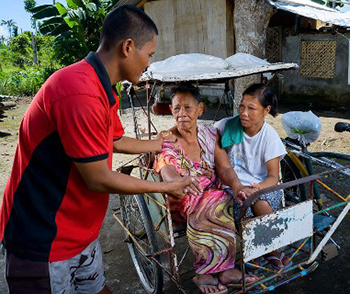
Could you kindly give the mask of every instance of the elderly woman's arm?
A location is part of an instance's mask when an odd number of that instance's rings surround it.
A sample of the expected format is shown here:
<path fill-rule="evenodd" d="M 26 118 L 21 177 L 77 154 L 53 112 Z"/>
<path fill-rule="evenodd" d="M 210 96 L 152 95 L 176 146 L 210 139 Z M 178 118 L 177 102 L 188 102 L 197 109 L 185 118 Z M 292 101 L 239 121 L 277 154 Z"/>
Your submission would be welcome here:
<path fill-rule="evenodd" d="M 235 198 L 239 204 L 242 204 L 245 199 L 253 192 L 257 189 L 252 188 L 243 186 L 236 174 L 230 162 L 226 151 L 222 148 L 221 143 L 220 136 L 221 135 L 217 134 L 214 154 L 215 164 L 220 180 L 231 188 L 233 192 Z"/>
<path fill-rule="evenodd" d="M 160 172 L 163 180 L 166 182 L 178 181 L 182 179 L 182 176 L 178 174 L 174 166 L 168 165 L 167 165 L 162 168 Z M 184 189 L 184 193 L 186 194 L 199 195 L 203 192 L 198 182 L 193 178 L 192 184 L 188 186 Z M 180 199 L 184 197 L 185 196 L 181 197 L 175 197 L 178 199 Z"/>

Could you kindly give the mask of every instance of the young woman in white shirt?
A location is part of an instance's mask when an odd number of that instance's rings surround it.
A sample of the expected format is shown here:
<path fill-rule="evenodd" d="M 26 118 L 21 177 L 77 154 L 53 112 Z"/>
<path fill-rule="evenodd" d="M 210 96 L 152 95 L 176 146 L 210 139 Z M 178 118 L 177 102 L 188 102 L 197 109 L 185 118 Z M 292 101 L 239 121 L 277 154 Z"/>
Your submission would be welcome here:
<path fill-rule="evenodd" d="M 239 115 L 233 118 L 227 118 L 218 122 L 213 126 L 219 131 L 218 139 L 226 150 L 232 166 L 242 184 L 241 192 L 234 195 L 234 215 L 236 219 L 239 215 L 242 203 L 250 194 L 258 189 L 269 187 L 277 184 L 279 180 L 279 175 L 280 161 L 286 153 L 284 146 L 276 131 L 265 121 L 265 117 L 269 114 L 275 117 L 277 114 L 277 99 L 273 92 L 264 84 L 253 84 L 244 91 L 239 107 Z M 281 191 L 279 191 L 260 196 L 258 200 L 247 211 L 245 217 L 250 217 L 264 215 L 280 208 L 283 195 Z M 288 258 L 282 253 L 275 251 L 264 257 L 276 268 L 282 268 L 287 266 Z M 220 278 L 225 285 L 224 277 Z M 230 190 L 229 186 L 224 188 Z"/>

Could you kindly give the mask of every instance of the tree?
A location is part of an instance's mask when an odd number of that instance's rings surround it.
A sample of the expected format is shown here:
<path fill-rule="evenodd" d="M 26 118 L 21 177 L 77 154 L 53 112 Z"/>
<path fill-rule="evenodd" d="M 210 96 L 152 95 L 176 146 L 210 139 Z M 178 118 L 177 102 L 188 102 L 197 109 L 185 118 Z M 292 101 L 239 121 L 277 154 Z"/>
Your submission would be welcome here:
<path fill-rule="evenodd" d="M 9 32 L 9 36 L 11 39 L 12 33 L 12 29 L 15 24 L 16 26 L 16 24 L 13 19 L 9 19 L 11 20 L 3 20 L 1 21 L 1 25 L 3 25 L 7 26 Z"/>
<path fill-rule="evenodd" d="M 3 45 L 7 44 L 6 43 L 6 38 L 4 36 L 0 36 L 0 46 Z"/>
<path fill-rule="evenodd" d="M 21 68 L 25 68 L 26 63 L 28 66 L 31 62 L 31 57 L 30 59 L 31 51 L 31 37 L 30 32 L 24 32 L 24 33 L 12 38 L 8 43 L 8 51 L 10 55 L 10 58 L 13 64 L 13 65 L 17 66 Z"/>
<path fill-rule="evenodd" d="M 24 0 L 24 7 L 25 11 L 30 12 L 28 13 L 32 14 L 30 10 L 36 6 L 36 1 L 34 0 Z M 31 15 L 31 25 L 34 30 L 37 31 L 37 28 L 36 21 Z"/>
<path fill-rule="evenodd" d="M 13 31 L 12 32 L 12 36 L 10 37 L 14 37 L 18 36 L 18 26 L 17 25 L 13 25 L 12 27 Z"/>
<path fill-rule="evenodd" d="M 234 13 L 235 51 L 240 52 L 251 54 L 260 58 L 265 58 L 266 31 L 270 20 L 273 14 L 273 7 L 265 0 L 252 0 L 248 1 L 244 0 L 235 0 L 234 5 Z M 245 88 L 250 84 L 256 82 L 260 82 L 260 75 L 255 75 L 253 76 L 245 77 L 235 80 L 235 102 L 238 103 Z"/>
<path fill-rule="evenodd" d="M 37 6 L 31 9 L 34 18 L 43 21 L 39 26 L 39 30 L 41 34 L 55 36 L 54 43 L 56 54 L 62 64 L 67 65 L 79 60 L 85 57 L 89 51 L 95 51 L 99 43 L 99 36 L 103 21 L 108 12 L 112 10 L 118 0 L 66 0 L 67 7 L 58 2 L 54 5 L 43 5 Z"/>
<path fill-rule="evenodd" d="M 32 32 L 31 36 L 33 55 L 33 65 L 35 65 L 38 63 L 37 48 L 35 35 Z M 36 5 L 36 1 L 34 0 L 24 0 L 24 9 L 31 14 L 32 14 L 31 9 L 33 9 Z M 37 33 L 37 30 L 36 19 L 31 16 L 31 23 L 33 30 L 34 28 Z"/>

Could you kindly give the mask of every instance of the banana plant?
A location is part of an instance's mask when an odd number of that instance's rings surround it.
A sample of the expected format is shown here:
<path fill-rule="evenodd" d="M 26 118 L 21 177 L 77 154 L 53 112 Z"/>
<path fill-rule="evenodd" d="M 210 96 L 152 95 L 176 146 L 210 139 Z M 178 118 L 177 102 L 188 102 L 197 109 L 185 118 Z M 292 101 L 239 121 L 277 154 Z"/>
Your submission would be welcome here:
<path fill-rule="evenodd" d="M 76 60 L 78 60 L 85 56 L 89 51 L 98 49 L 99 37 L 103 21 L 107 14 L 112 10 L 119 0 L 66 0 L 66 5 L 56 1 L 55 5 L 43 5 L 37 6 L 31 9 L 32 17 L 38 20 L 42 20 L 38 27 L 41 34 L 51 35 L 55 36 L 54 42 L 60 42 L 68 46 L 65 48 L 76 56 Z"/>

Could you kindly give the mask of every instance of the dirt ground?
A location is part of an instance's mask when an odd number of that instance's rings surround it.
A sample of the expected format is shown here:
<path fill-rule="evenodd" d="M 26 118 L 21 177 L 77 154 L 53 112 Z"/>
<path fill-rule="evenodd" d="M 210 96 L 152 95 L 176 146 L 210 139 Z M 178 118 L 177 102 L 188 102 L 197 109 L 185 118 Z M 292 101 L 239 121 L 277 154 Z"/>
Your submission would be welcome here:
<path fill-rule="evenodd" d="M 137 276 L 126 247 L 123 242 L 124 236 L 122 230 L 112 216 L 112 211 L 118 204 L 116 198 L 112 196 L 100 237 L 104 254 L 105 267 L 109 286 L 114 293 L 145 293 L 139 284 Z M 316 271 L 304 278 L 277 289 L 276 293 L 295 293 L 299 294 L 314 293 L 349 293 L 350 281 L 349 273 L 350 269 L 350 237 L 348 233 L 350 228 L 349 216 L 341 227 L 336 239 L 342 247 L 337 258 L 323 264 Z M 0 204 L 7 179 L 10 173 L 18 136 L 18 129 L 21 119 L 31 100 L 27 98 L 22 98 L 17 101 L 17 106 L 6 112 L 7 117 L 4 122 L 0 124 L 0 132 L 10 134 L 0 138 Z M 325 111 L 321 112 L 315 111 L 322 123 L 322 130 L 318 139 L 309 148 L 313 151 L 329 151 L 350 154 L 350 133 L 336 133 L 333 129 L 336 122 L 341 121 L 350 123 L 350 114 L 331 111 Z M 133 136 L 133 121 L 130 108 L 126 108 L 121 117 L 127 135 Z M 173 126 L 173 119 L 168 116 L 157 116 L 152 119 L 158 130 L 164 130 Z M 281 123 L 281 114 L 276 118 L 268 117 L 268 121 L 277 131 L 281 137 L 287 137 Z M 114 156 L 113 167 L 115 168 L 130 160 L 133 156 L 119 154 Z M 3 259 L 0 255 L 0 293 L 7 293 L 3 276 L 4 266 Z M 209 109 L 200 121 L 201 124 L 211 124 L 216 110 Z M 146 118 L 139 109 L 138 116 L 141 129 L 147 128 Z M 179 293 L 170 281 L 165 288 L 165 293 Z M 280 107 L 280 113 L 301 108 L 294 105 Z M 219 118 L 225 116 L 223 111 L 219 111 Z M 194 286 L 189 285 L 194 288 L 193 293 L 199 293 Z"/>

